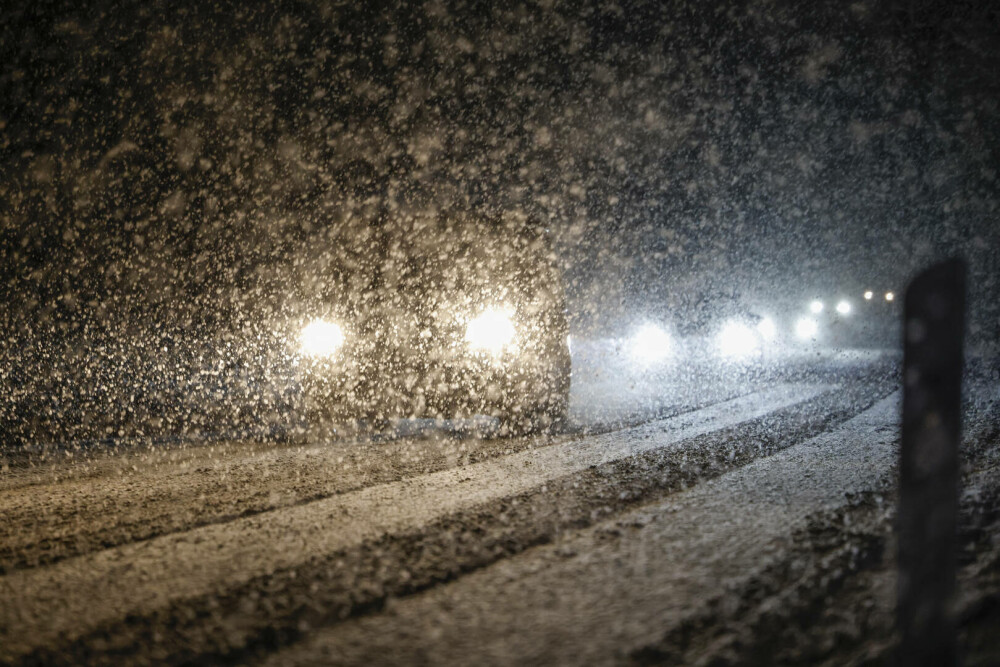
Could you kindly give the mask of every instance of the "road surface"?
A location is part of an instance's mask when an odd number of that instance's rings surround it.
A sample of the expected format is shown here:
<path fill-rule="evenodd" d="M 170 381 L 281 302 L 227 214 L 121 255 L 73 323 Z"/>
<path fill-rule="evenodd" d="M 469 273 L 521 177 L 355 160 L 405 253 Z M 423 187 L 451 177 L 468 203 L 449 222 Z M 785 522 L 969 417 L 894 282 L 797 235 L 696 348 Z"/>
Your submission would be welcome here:
<path fill-rule="evenodd" d="M 0 488 L 0 664 L 226 663 L 293 664 L 737 664 L 844 662 L 886 659 L 892 652 L 893 549 L 892 540 L 899 409 L 898 358 L 864 355 L 791 364 L 752 373 L 733 368 L 693 379 L 676 368 L 631 375 L 612 367 L 574 378 L 573 424 L 562 434 L 519 439 L 499 439 L 487 428 L 405 426 L 395 438 L 367 437 L 284 442 L 241 440 L 122 448 L 116 452 L 55 448 L 40 456 L 6 456 Z M 988 664 L 998 656 L 987 631 L 999 618 L 1000 487 L 995 370 L 987 366 L 971 373 L 967 394 L 962 590 L 963 638 L 970 664 Z"/>

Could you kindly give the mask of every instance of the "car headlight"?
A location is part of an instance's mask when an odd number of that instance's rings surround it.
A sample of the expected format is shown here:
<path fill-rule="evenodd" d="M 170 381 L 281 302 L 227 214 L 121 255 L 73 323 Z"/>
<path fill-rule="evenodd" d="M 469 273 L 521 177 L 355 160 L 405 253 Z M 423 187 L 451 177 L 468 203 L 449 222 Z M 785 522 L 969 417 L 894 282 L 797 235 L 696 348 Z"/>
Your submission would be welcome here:
<path fill-rule="evenodd" d="M 668 333 L 655 324 L 645 324 L 635 332 L 630 342 L 630 352 L 632 357 L 639 362 L 647 363 L 661 361 L 671 354 L 672 340 Z"/>
<path fill-rule="evenodd" d="M 800 318 L 796 324 L 795 331 L 798 338 L 806 340 L 815 338 L 818 332 L 818 325 L 815 320 L 808 318 Z"/>
<path fill-rule="evenodd" d="M 315 319 L 304 326 L 300 336 L 301 351 L 307 355 L 317 357 L 327 357 L 333 355 L 342 346 L 345 336 L 340 326 L 327 320 Z"/>
<path fill-rule="evenodd" d="M 497 355 L 514 344 L 516 333 L 513 321 L 509 312 L 505 309 L 493 308 L 487 310 L 468 322 L 465 337 L 471 348 Z"/>
<path fill-rule="evenodd" d="M 766 341 L 773 341 L 777 335 L 777 327 L 774 321 L 768 317 L 763 317 L 758 323 L 756 328 L 762 339 Z"/>
<path fill-rule="evenodd" d="M 722 355 L 735 357 L 748 355 L 756 351 L 759 346 L 759 339 L 755 330 L 742 322 L 728 322 L 720 331 L 718 335 L 718 344 Z"/>

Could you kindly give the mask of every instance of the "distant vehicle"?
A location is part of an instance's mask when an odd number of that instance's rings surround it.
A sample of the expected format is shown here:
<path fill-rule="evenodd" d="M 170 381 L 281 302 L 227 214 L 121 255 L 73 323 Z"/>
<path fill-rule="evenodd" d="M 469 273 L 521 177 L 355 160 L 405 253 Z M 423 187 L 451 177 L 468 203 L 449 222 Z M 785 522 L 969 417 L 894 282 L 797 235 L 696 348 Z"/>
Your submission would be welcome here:
<path fill-rule="evenodd" d="M 737 295 L 721 292 L 705 295 L 693 301 L 675 321 L 674 327 L 681 340 L 685 355 L 691 358 L 700 358 L 740 361 L 756 358 L 777 336 L 777 324 L 769 317 L 762 315 L 743 305 Z"/>
<path fill-rule="evenodd" d="M 380 421 L 394 417 L 456 417 L 479 414 L 497 416 L 508 431 L 518 433 L 547 429 L 562 422 L 567 414 L 571 373 L 565 300 L 561 279 L 546 232 L 529 220 L 490 218 L 463 212 L 407 216 L 365 225 L 345 222 L 330 224 L 326 243 L 316 244 L 299 266 L 300 308 L 287 338 L 296 342 L 305 413 L 312 424 L 357 419 Z"/>

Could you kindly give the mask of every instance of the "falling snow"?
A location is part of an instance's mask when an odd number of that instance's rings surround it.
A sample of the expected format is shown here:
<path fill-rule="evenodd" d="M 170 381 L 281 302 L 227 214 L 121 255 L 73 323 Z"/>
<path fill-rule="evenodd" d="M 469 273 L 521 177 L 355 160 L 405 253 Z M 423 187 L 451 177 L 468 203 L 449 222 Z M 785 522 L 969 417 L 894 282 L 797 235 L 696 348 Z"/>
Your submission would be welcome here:
<path fill-rule="evenodd" d="M 998 335 L 1000 19 L 988 3 L 863 0 L 853 3 L 554 0 L 515 2 L 125 2 L 100 2 L 9 3 L 0 16 L 0 502 L 11 522 L 0 530 L 0 597 L 6 577 L 122 549 L 203 529 L 254 542 L 248 517 L 301 511 L 304 527 L 318 515 L 312 501 L 339 506 L 381 484 L 424 513 L 427 562 L 397 540 L 403 514 L 357 514 L 358 535 L 389 540 L 385 555 L 345 551 L 334 564 L 318 545 L 295 555 L 273 542 L 274 558 L 232 573 L 282 577 L 297 617 L 259 612 L 260 589 L 229 606 L 274 621 L 280 643 L 357 609 L 436 584 L 577 529 L 584 530 L 760 459 L 865 412 L 897 387 L 906 286 L 916 271 L 954 255 L 968 262 L 968 417 L 985 444 L 996 402 Z M 602 528 L 553 545 L 543 558 L 571 561 L 581 544 L 629 544 L 635 525 Z M 240 637 L 196 649 L 241 662 L 262 646 Z M 882 526 L 881 477 L 848 512 Z M 486 519 L 442 513 L 457 498 L 484 503 Z M 740 405 L 711 430 L 695 433 L 687 419 Z M 994 488 L 985 482 L 963 511 L 987 516 Z M 293 579 L 308 555 L 323 564 L 300 579 L 326 592 L 299 592 Z M 439 507 L 411 477 L 445 479 Z M 50 496 L 19 493 L 48 484 L 71 486 Z M 52 658 L 32 643 L 17 660 Z M 760 399 L 786 390 L 801 404 Z M 972 468 L 994 459 L 984 443 Z M 77 619 L 61 610 L 50 627 Z M 300 602 L 315 594 L 327 611 Z M 92 649 L 97 639 L 68 634 Z"/>

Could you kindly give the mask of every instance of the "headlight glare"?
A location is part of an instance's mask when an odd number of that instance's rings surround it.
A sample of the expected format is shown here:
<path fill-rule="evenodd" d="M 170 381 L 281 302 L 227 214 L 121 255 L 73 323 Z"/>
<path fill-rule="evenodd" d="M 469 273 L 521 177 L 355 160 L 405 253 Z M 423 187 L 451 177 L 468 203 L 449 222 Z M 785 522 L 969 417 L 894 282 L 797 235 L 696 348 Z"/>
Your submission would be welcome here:
<path fill-rule="evenodd" d="M 803 340 L 814 339 L 818 332 L 818 325 L 815 320 L 808 318 L 800 318 L 796 324 L 795 331 L 798 338 Z"/>
<path fill-rule="evenodd" d="M 773 319 L 764 316 L 758 323 L 756 328 L 761 337 L 766 341 L 771 341 L 775 339 L 777 335 L 777 327 Z"/>
<path fill-rule="evenodd" d="M 670 354 L 672 346 L 671 337 L 665 331 L 655 324 L 644 324 L 633 335 L 630 346 L 630 353 L 635 360 L 646 363 L 661 361 Z"/>
<path fill-rule="evenodd" d="M 759 348 L 759 340 L 756 332 L 749 326 L 741 322 L 732 321 L 723 326 L 718 335 L 719 350 L 723 355 L 731 357 L 739 357 L 751 354 Z"/>
<path fill-rule="evenodd" d="M 303 327 L 300 338 L 301 350 L 305 355 L 317 357 L 328 357 L 334 355 L 344 342 L 344 333 L 340 326 L 327 320 L 315 319 Z"/>
<path fill-rule="evenodd" d="M 497 308 L 490 308 L 468 322 L 465 339 L 473 349 L 482 351 L 497 355 L 513 345 L 516 333 L 513 321 L 508 310 Z"/>

